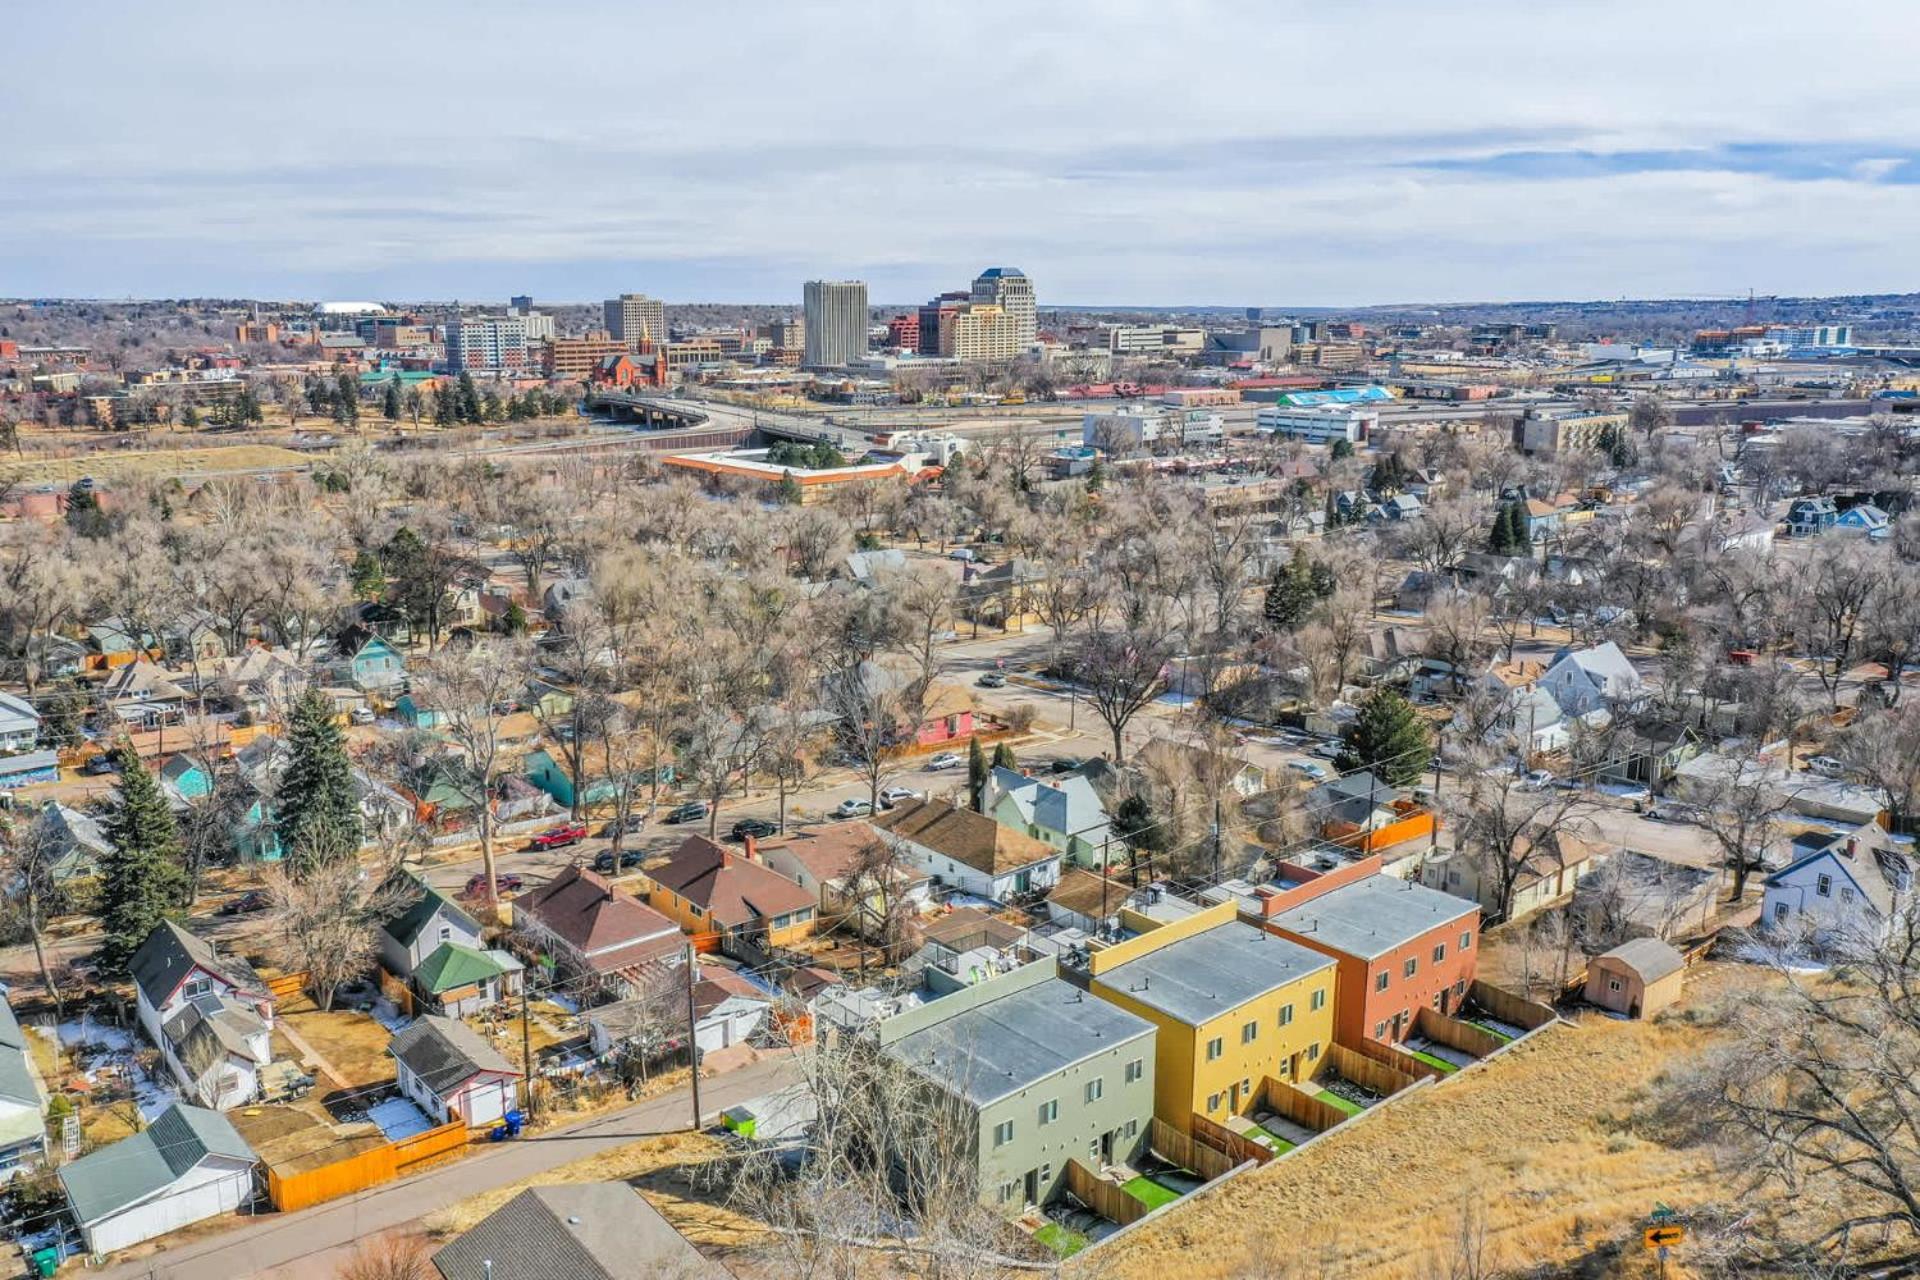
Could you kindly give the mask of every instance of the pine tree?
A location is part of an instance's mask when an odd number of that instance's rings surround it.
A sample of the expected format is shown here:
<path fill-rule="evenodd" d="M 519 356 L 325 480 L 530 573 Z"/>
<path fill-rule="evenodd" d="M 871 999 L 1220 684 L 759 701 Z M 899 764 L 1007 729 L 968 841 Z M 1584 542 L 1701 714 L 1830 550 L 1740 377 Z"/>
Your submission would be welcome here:
<path fill-rule="evenodd" d="M 1271 631 L 1292 631 L 1302 623 L 1320 597 L 1305 555 L 1297 553 L 1290 562 L 1277 571 L 1267 587 L 1263 603 L 1263 618 Z"/>
<path fill-rule="evenodd" d="M 996 743 L 991 762 L 992 767 L 998 769 L 1004 769 L 1017 773 L 1020 769 L 1016 754 L 1007 742 Z"/>
<path fill-rule="evenodd" d="M 1344 733 L 1344 745 L 1334 764 L 1343 773 L 1366 769 L 1392 787 L 1406 787 L 1420 780 L 1431 756 L 1431 740 L 1428 728 L 1405 698 L 1383 686 L 1372 691 L 1362 702 L 1357 716 Z"/>
<path fill-rule="evenodd" d="M 384 593 L 386 586 L 385 570 L 379 556 L 369 549 L 362 549 L 356 554 L 350 569 L 350 583 L 355 595 L 363 599 L 375 599 Z"/>
<path fill-rule="evenodd" d="M 302 874 L 321 862 L 357 854 L 363 837 L 355 783 L 332 701 L 315 689 L 308 689 L 296 702 L 289 717 L 288 760 L 277 790 L 275 820 L 277 835 L 295 873 Z"/>
<path fill-rule="evenodd" d="M 387 381 L 383 399 L 382 412 L 385 419 L 390 422 L 397 422 L 401 419 L 403 410 L 400 379 L 396 376 Z"/>
<path fill-rule="evenodd" d="M 785 470 L 782 474 L 775 491 L 777 500 L 784 505 L 800 505 L 803 499 L 803 490 L 790 470 Z"/>
<path fill-rule="evenodd" d="M 482 402 L 475 383 L 470 373 L 462 371 L 457 380 L 457 417 L 461 422 L 476 423 L 482 420 Z"/>
<path fill-rule="evenodd" d="M 1153 852 L 1163 850 L 1167 843 L 1164 827 L 1157 822 L 1148 802 L 1142 794 L 1136 792 L 1126 796 L 1114 811 L 1112 827 L 1114 832 L 1128 847 L 1137 852 Z"/>
<path fill-rule="evenodd" d="M 80 536 L 88 538 L 103 538 L 112 528 L 94 490 L 87 481 L 77 481 L 68 490 L 65 517 L 67 524 Z"/>
<path fill-rule="evenodd" d="M 102 925 L 106 936 L 99 955 L 103 970 L 114 977 L 125 974 L 132 955 L 178 903 L 182 882 L 183 849 L 175 821 L 155 778 L 130 748 L 122 747 L 116 755 L 120 778 L 117 799 L 104 827 L 109 847 L 102 860 Z"/>
<path fill-rule="evenodd" d="M 977 811 L 981 808 L 984 786 L 989 774 L 988 760 L 980 742 L 977 737 L 970 741 L 968 757 L 969 785 L 972 806 Z"/>

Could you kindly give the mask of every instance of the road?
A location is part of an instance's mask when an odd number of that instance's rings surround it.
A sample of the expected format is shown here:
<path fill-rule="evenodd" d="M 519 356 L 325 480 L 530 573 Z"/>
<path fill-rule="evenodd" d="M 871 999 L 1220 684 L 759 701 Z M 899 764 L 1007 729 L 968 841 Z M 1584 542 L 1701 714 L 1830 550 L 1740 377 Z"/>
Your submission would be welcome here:
<path fill-rule="evenodd" d="M 685 1130 L 690 1102 L 682 1089 L 580 1124 L 506 1143 L 429 1172 L 296 1213 L 266 1215 L 235 1230 L 96 1273 L 103 1280 L 228 1280 L 256 1275 L 281 1280 L 329 1280 L 355 1242 L 421 1218 L 473 1196 L 648 1137 Z M 703 1115 L 710 1123 L 720 1111 L 778 1088 L 796 1078 L 791 1061 L 783 1057 L 767 1059 L 703 1082 Z"/>

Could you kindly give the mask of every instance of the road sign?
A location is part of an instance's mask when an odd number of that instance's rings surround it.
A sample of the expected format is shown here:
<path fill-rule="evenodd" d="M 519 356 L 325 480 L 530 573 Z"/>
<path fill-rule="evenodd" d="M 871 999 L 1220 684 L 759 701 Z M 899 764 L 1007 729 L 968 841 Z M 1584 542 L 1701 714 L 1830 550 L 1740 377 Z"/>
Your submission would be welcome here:
<path fill-rule="evenodd" d="M 1645 1247 L 1650 1250 L 1659 1250 L 1680 1243 L 1685 1237 L 1685 1228 L 1675 1223 L 1645 1228 L 1644 1237 Z"/>

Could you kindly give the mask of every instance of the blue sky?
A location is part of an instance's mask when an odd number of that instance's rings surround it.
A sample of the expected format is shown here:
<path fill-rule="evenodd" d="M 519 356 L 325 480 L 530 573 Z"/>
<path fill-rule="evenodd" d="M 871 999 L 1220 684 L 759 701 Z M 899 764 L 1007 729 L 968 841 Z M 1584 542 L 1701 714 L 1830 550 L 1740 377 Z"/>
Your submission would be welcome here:
<path fill-rule="evenodd" d="M 0 86 L 0 294 L 424 298 L 585 300 L 634 289 L 674 300 L 795 301 L 807 276 L 865 277 L 877 302 L 912 302 L 998 262 L 1024 267 L 1046 301 L 1088 304 L 1348 305 L 1395 301 L 1889 291 L 1920 289 L 1920 96 L 1911 92 L 1912 5 L 1532 0 L 1057 4 L 995 0 L 912 6 L 341 0 L 323 9 L 182 0 L 163 5 L 66 0 L 9 13 L 7 73 Z"/>

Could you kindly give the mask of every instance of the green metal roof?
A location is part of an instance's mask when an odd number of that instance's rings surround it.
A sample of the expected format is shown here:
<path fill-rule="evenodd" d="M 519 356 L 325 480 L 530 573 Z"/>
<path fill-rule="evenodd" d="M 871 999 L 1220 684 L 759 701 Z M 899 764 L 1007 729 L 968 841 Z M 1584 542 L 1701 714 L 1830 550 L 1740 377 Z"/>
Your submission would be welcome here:
<path fill-rule="evenodd" d="M 416 968 L 414 977 L 424 990 L 436 995 L 465 986 L 474 985 L 501 975 L 504 971 L 499 964 L 483 952 L 456 942 L 449 941 L 443 943 Z"/>
<path fill-rule="evenodd" d="M 177 1104 L 159 1117 L 148 1129 L 83 1157 L 60 1169 L 59 1175 L 78 1223 L 92 1224 L 161 1191 L 211 1155 L 252 1164 L 257 1157 L 224 1115 L 210 1110 Z"/>

